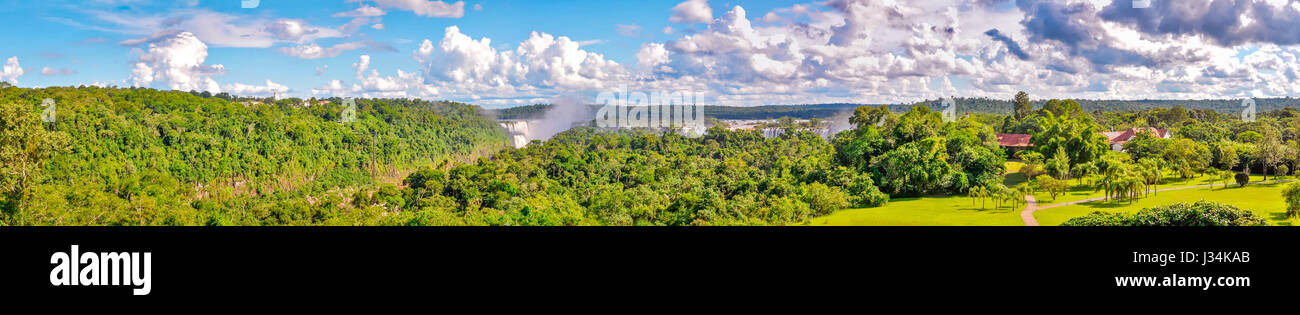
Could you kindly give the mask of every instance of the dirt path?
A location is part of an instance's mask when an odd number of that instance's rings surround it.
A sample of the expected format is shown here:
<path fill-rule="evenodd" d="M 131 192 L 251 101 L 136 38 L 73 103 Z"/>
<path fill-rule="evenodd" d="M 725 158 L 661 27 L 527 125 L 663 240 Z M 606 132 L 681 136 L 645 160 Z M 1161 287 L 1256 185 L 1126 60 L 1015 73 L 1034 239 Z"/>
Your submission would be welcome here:
<path fill-rule="evenodd" d="M 1035 197 L 1031 195 L 1025 195 L 1026 204 L 1026 208 L 1021 212 L 1021 216 L 1023 221 L 1026 226 L 1040 226 L 1036 219 L 1033 215 L 1034 212 L 1038 210 L 1037 201 Z"/>
<path fill-rule="evenodd" d="M 1031 195 L 1026 195 L 1025 199 L 1027 203 L 1026 207 L 1021 213 L 1022 220 L 1026 226 L 1040 226 L 1034 215 L 1036 211 L 1066 206 L 1078 204 L 1105 200 L 1105 197 L 1100 197 L 1080 200 L 1055 204 L 1039 207 L 1035 198 Z M 1154 190 L 1154 192 L 1161 192 L 1188 189 L 1197 188 L 1202 188 L 1218 186 L 1225 186 L 1221 184 L 1210 184 L 1206 185 L 1202 185 L 1178 187 Z M 1295 181 L 1278 181 L 1267 181 L 1253 182 L 1248 184 L 1264 184 L 1289 183 Z"/>

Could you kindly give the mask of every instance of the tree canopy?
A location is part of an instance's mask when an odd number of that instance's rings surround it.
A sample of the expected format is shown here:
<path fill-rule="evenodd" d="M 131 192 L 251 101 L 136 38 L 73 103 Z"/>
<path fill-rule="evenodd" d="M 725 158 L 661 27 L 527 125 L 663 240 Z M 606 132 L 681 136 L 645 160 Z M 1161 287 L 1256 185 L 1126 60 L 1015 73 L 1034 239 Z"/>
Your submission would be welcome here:
<path fill-rule="evenodd" d="M 6 171 L 26 176 L 5 177 L 5 188 L 22 187 L 24 197 L 8 196 L 7 201 L 23 200 L 23 207 L 8 206 L 9 212 L 0 220 L 20 224 L 102 225 L 295 224 L 322 224 L 347 215 L 337 207 L 350 190 L 400 177 L 409 170 L 444 159 L 468 159 L 506 146 L 504 130 L 481 115 L 477 107 L 458 103 L 409 100 L 358 100 L 358 117 L 354 123 L 340 123 L 341 99 L 312 104 L 299 99 L 235 101 L 222 98 L 138 88 L 127 89 L 94 87 L 30 89 L 11 87 L 0 90 L 4 139 L 0 146 Z M 47 97 L 57 101 L 57 121 L 40 124 L 38 104 Z"/>

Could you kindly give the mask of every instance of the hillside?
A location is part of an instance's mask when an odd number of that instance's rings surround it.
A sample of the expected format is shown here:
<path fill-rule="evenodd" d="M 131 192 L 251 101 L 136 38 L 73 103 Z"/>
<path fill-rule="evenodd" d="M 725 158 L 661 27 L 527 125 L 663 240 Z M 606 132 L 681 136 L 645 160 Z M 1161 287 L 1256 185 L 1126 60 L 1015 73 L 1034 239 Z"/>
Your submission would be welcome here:
<path fill-rule="evenodd" d="M 505 134 L 495 123 L 483 117 L 475 105 L 404 100 L 358 100 L 356 122 L 340 123 L 341 100 L 335 99 L 309 106 L 299 99 L 287 99 L 268 104 L 231 102 L 224 99 L 148 89 L 122 89 L 93 87 L 32 89 L 8 87 L 0 90 L 5 135 L 0 145 L 7 153 L 0 156 L 6 162 L 5 175 L 22 174 L 29 180 L 6 180 L 0 203 L 5 221 L 12 224 L 109 225 L 200 224 L 292 224 L 319 223 L 358 214 L 339 213 L 335 206 L 355 187 L 397 181 L 410 170 L 451 158 L 466 160 L 495 151 L 507 144 Z M 56 101 L 56 123 L 41 123 L 39 103 L 47 97 Z"/>

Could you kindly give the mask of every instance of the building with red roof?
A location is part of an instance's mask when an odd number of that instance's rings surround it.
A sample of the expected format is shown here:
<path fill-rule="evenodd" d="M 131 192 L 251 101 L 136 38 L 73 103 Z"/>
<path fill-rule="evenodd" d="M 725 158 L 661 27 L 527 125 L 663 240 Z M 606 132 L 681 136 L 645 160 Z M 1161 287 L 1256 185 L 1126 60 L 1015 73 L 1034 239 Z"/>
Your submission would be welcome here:
<path fill-rule="evenodd" d="M 1130 128 L 1123 131 L 1102 132 L 1108 139 L 1108 141 L 1113 151 L 1123 151 L 1123 145 L 1132 140 L 1139 134 L 1143 132 L 1149 132 L 1158 138 L 1162 138 L 1167 139 L 1172 138 L 1172 134 L 1168 129 L 1145 128 Z"/>
<path fill-rule="evenodd" d="M 1025 134 L 1018 134 L 998 133 L 997 138 L 998 142 L 1001 147 L 1005 148 L 1008 154 L 1013 154 L 1017 151 L 1023 150 L 1033 146 L 1031 142 L 1031 135 Z"/>
<path fill-rule="evenodd" d="M 1128 142 L 1133 140 L 1137 135 L 1143 132 L 1151 132 L 1155 137 L 1167 139 L 1172 138 L 1172 134 L 1168 129 L 1145 128 L 1130 128 L 1124 131 L 1100 132 L 1102 135 L 1106 136 L 1113 151 L 1123 151 L 1123 145 Z M 1028 134 L 1017 134 L 999 133 L 997 136 L 999 145 L 1014 151 L 1025 149 L 1033 146 L 1032 141 L 1032 136 Z"/>
<path fill-rule="evenodd" d="M 997 135 L 997 139 L 1000 146 L 1007 147 L 1019 147 L 1021 148 L 1033 146 L 1031 142 L 1031 135 L 1027 134 L 1015 134 L 999 133 Z"/>

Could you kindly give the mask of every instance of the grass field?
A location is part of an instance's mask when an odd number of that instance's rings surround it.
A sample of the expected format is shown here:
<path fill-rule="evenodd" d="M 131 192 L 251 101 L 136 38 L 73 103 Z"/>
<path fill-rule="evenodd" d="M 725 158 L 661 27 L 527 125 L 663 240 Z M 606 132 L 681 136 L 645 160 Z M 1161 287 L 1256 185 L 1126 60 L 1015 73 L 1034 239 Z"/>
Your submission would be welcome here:
<path fill-rule="evenodd" d="M 1071 218 L 1083 216 L 1095 211 L 1112 212 L 1133 212 L 1141 209 L 1183 202 L 1192 202 L 1203 200 L 1233 205 L 1245 210 L 1249 210 L 1268 220 L 1274 225 L 1295 225 L 1300 223 L 1295 220 L 1288 220 L 1285 216 L 1285 202 L 1281 192 L 1287 184 L 1254 184 L 1240 189 L 1234 184 L 1228 188 L 1193 188 L 1181 190 L 1162 192 L 1156 195 L 1136 200 L 1131 204 L 1124 202 L 1092 202 L 1037 211 L 1034 215 L 1042 225 L 1058 225 Z"/>
<path fill-rule="evenodd" d="M 960 196 L 945 196 L 941 197 L 909 198 L 893 198 L 886 206 L 873 208 L 841 210 L 827 216 L 812 219 L 810 223 L 814 225 L 867 226 L 1022 226 L 1023 222 L 1019 215 L 1021 208 L 1014 210 L 1007 206 L 994 210 L 991 204 L 987 204 L 988 209 L 981 209 L 978 204 L 972 206 L 971 198 Z"/>
<path fill-rule="evenodd" d="M 918 198 L 894 198 L 884 207 L 841 210 L 827 216 L 810 219 L 810 225 L 871 226 L 1022 226 L 1023 222 L 1019 215 L 1023 208 L 1011 209 L 1008 205 L 992 210 L 992 204 L 986 204 L 983 210 L 979 204 L 972 205 L 971 198 L 964 196 L 937 196 Z M 1285 205 L 1280 193 L 1285 184 L 1251 185 L 1245 188 L 1221 188 L 1222 183 L 1208 176 L 1189 179 L 1167 178 L 1159 189 L 1215 184 L 1215 188 L 1195 188 L 1175 191 L 1161 192 L 1146 198 L 1139 199 L 1132 204 L 1095 202 L 1037 211 L 1034 216 L 1044 225 L 1057 225 L 1071 218 L 1085 215 L 1094 211 L 1136 211 L 1143 208 L 1182 202 L 1194 202 L 1202 199 L 1233 205 L 1256 212 L 1274 224 L 1286 225 L 1299 224 L 1293 220 L 1284 220 Z M 1078 187 L 1054 199 L 1044 191 L 1033 194 L 1041 205 L 1046 205 L 1102 197 L 1105 192 L 1095 192 L 1089 187 Z M 1004 183 L 1010 187 L 1028 180 L 1017 171 L 1023 163 L 1010 161 L 1006 164 L 1008 171 Z M 1252 176 L 1252 181 L 1263 181 L 1263 176 Z M 1079 182 L 1070 180 L 1072 186 Z"/>
<path fill-rule="evenodd" d="M 1024 163 L 1019 161 L 1009 161 L 1005 163 L 1006 174 L 1004 176 L 1003 184 L 1009 187 L 1014 187 L 1029 180 L 1024 174 L 1019 172 L 1020 168 L 1024 166 Z"/>

